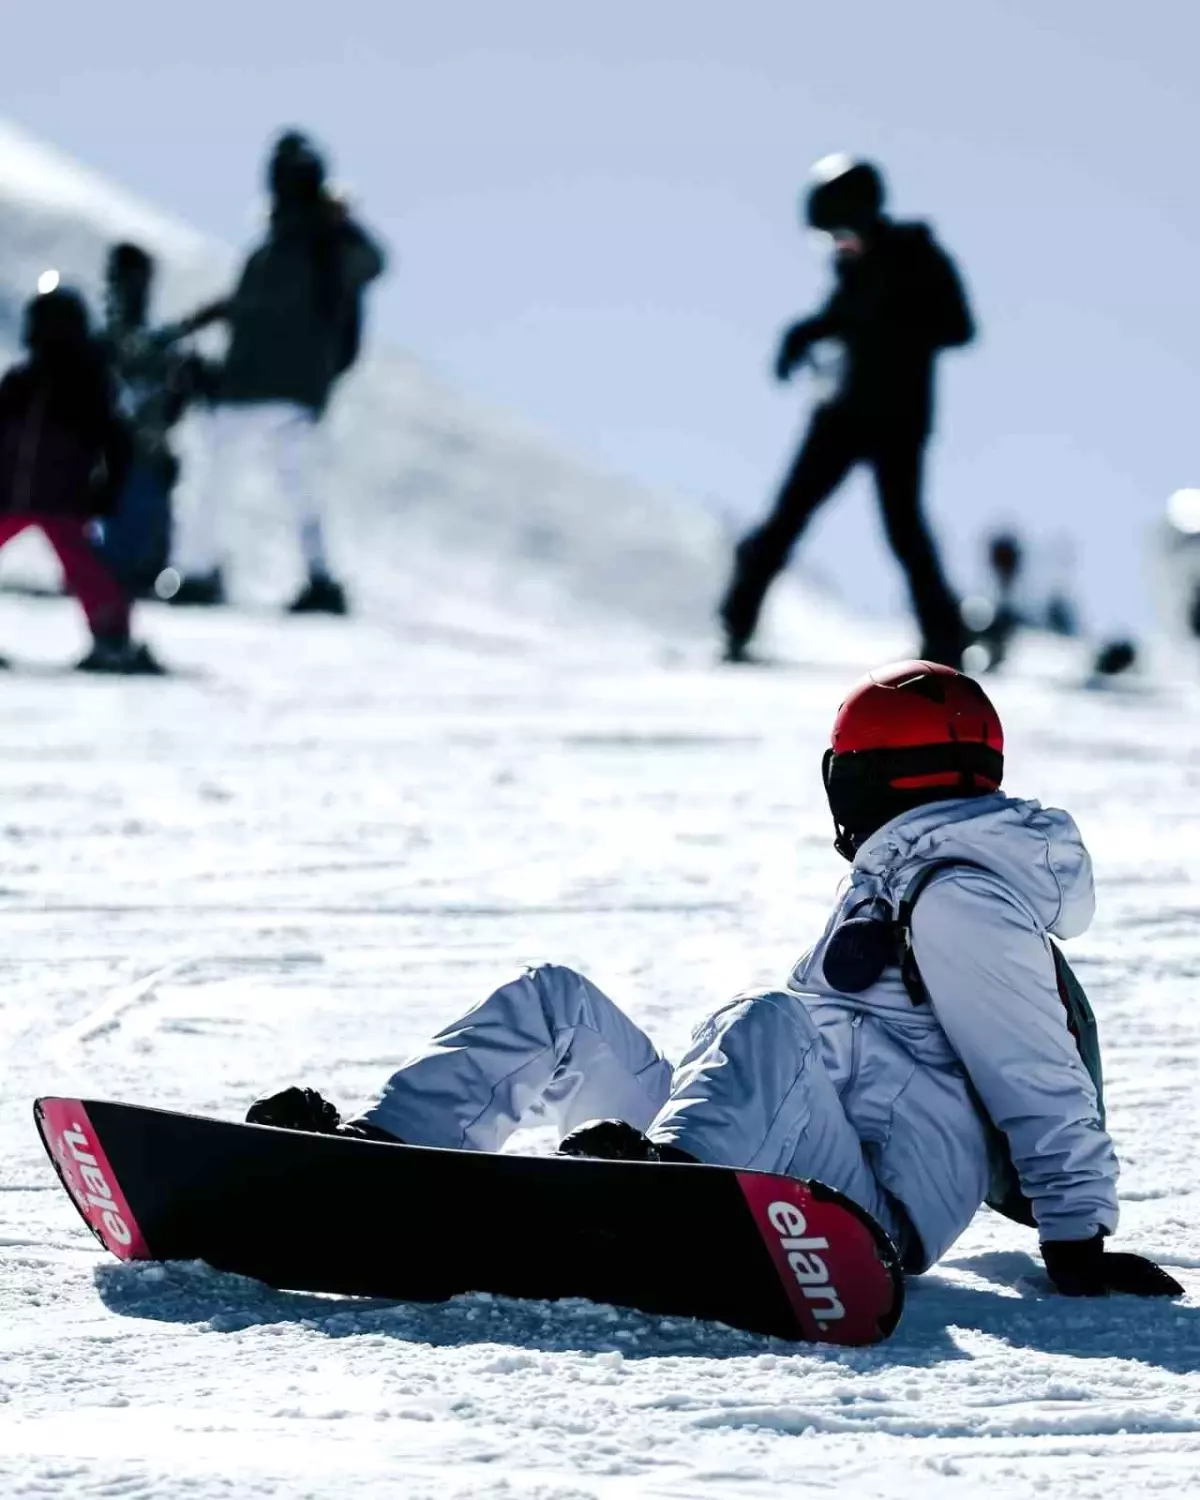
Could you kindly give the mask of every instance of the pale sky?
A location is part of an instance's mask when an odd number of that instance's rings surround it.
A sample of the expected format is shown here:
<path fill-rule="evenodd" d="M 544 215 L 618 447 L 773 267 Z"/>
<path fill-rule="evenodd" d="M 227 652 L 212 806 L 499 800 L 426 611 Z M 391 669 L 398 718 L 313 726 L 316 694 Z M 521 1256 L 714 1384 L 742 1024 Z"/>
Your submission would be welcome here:
<path fill-rule="evenodd" d="M 780 327 L 822 296 L 827 268 L 797 227 L 796 200 L 810 162 L 834 149 L 873 154 L 887 169 L 897 216 L 929 217 L 964 270 L 983 333 L 978 346 L 943 363 L 941 435 L 932 455 L 932 499 L 958 583 L 977 578 L 981 531 L 1015 520 L 1050 554 L 1071 536 L 1087 617 L 1099 631 L 1148 622 L 1144 541 L 1172 489 L 1200 483 L 1197 295 L 1200 9 L 1184 0 L 874 0 L 818 6 L 794 0 L 540 0 L 216 1 L 179 7 L 148 0 L 8 6 L 0 72 L 3 113 L 208 232 L 244 244 L 254 222 L 263 142 L 281 123 L 306 125 L 333 151 L 337 173 L 395 252 L 395 273 L 374 300 L 376 340 L 409 348 L 462 386 L 531 417 L 572 450 L 647 482 L 748 514 L 766 507 L 805 410 L 804 388 L 776 388 L 766 373 Z M 831 505 L 805 556 L 854 599 L 891 607 L 901 595 L 861 484 Z"/>

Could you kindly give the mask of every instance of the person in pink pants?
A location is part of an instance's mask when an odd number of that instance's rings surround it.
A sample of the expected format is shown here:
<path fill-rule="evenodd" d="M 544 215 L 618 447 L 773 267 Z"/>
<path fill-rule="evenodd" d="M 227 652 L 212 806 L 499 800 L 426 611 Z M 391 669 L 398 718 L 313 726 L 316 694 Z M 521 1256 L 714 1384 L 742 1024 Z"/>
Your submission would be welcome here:
<path fill-rule="evenodd" d="M 43 531 L 60 560 L 67 586 L 79 599 L 93 636 L 92 648 L 79 666 L 90 671 L 147 673 L 161 670 L 146 647 L 130 639 L 130 602 L 91 542 L 92 522 L 110 512 L 131 459 L 131 437 L 118 412 L 108 372 L 91 339 L 86 308 L 76 292 L 60 288 L 34 298 L 25 311 L 24 340 L 30 357 L 0 379 L 0 548 L 32 525 Z"/>
<path fill-rule="evenodd" d="M 90 539 L 88 521 L 66 517 L 0 516 L 0 549 L 29 526 L 35 526 L 43 532 L 59 559 L 67 587 L 79 600 L 94 638 L 101 640 L 123 640 L 129 637 L 130 605 L 109 571 L 100 559 Z"/>

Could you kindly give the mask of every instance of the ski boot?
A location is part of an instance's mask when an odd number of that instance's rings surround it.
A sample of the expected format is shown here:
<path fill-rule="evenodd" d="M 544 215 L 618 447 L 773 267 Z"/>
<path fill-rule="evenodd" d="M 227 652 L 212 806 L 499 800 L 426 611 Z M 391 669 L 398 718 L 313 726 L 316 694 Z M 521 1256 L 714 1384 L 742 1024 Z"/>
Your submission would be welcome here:
<path fill-rule="evenodd" d="M 132 641 L 127 637 L 95 637 L 91 651 L 77 664 L 77 670 L 94 674 L 157 676 L 165 675 L 166 670 L 153 655 L 147 645 Z"/>
<path fill-rule="evenodd" d="M 696 1163 L 697 1158 L 673 1145 L 655 1143 L 635 1127 L 620 1119 L 590 1120 L 569 1133 L 559 1144 L 556 1154 L 561 1156 L 611 1160 L 650 1162 Z"/>
<path fill-rule="evenodd" d="M 729 618 L 723 609 L 718 616 L 723 643 L 719 656 L 721 663 L 740 664 L 754 663 L 756 658 L 750 649 L 750 642 L 754 634 L 754 626 L 747 627 L 743 621 Z"/>
<path fill-rule="evenodd" d="M 315 573 L 310 575 L 304 587 L 288 607 L 288 613 L 297 615 L 317 613 L 344 617 L 348 612 L 348 604 L 343 586 L 329 575 Z"/>
<path fill-rule="evenodd" d="M 313 1089 L 292 1086 L 272 1095 L 256 1099 L 247 1112 L 246 1123 L 264 1125 L 310 1133 L 337 1135 L 349 1138 L 402 1145 L 399 1138 L 364 1121 L 343 1122 L 336 1107 Z"/>
<path fill-rule="evenodd" d="M 156 593 L 172 605 L 195 606 L 221 606 L 227 602 L 222 570 L 218 567 L 206 573 L 186 574 L 181 577 L 167 577 L 174 573 L 170 568 L 161 573 L 155 587 Z M 173 583 L 173 590 L 169 591 Z"/>
<path fill-rule="evenodd" d="M 1093 663 L 1093 672 L 1097 677 L 1110 678 L 1126 673 L 1137 664 L 1138 656 L 1136 644 L 1129 639 L 1116 639 L 1104 643 L 1098 650 Z"/>

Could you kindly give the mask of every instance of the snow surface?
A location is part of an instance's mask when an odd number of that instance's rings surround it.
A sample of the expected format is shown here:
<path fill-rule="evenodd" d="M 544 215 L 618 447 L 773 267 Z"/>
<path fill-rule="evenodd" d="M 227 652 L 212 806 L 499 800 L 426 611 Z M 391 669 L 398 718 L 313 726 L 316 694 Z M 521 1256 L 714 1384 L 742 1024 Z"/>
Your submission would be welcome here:
<path fill-rule="evenodd" d="M 674 1051 L 706 1009 L 743 984 L 778 979 L 822 918 L 838 874 L 816 772 L 823 736 L 848 672 L 840 664 L 757 671 L 606 657 L 603 641 L 520 652 L 415 635 L 383 622 L 285 622 L 264 614 L 147 612 L 145 630 L 188 675 L 166 682 L 81 682 L 52 670 L 79 645 L 69 602 L 0 599 L 0 642 L 35 646 L 43 664 L 6 676 L 0 1016 L 0 1493 L 35 1496 L 439 1496 L 569 1497 L 965 1494 L 1099 1496 L 1200 1488 L 1200 1230 L 1196 1225 L 1198 883 L 1196 693 L 1153 686 L 1116 696 L 1024 676 L 995 684 L 1012 739 L 1011 786 L 1072 807 L 1092 844 L 1100 876 L 1100 920 L 1072 949 L 1105 1031 L 1112 1125 L 1124 1163 L 1122 1242 L 1162 1257 L 1190 1289 L 1186 1303 L 1068 1302 L 1050 1295 L 1030 1235 L 985 1212 L 941 1267 L 913 1285 L 906 1318 L 889 1344 L 860 1353 L 798 1348 L 721 1329 L 585 1306 L 516 1305 L 474 1296 L 433 1308 L 286 1295 L 196 1266 L 120 1267 L 96 1248 L 44 1161 L 28 1112 L 35 1094 L 82 1092 L 236 1117 L 260 1088 L 303 1079 L 354 1105 L 422 1035 L 530 959 L 548 955 L 586 969 Z M 379 1233 L 402 1236 L 404 1207 L 380 1204 Z M 680 1255 L 704 1256 L 703 1239 L 681 1232 Z"/>
<path fill-rule="evenodd" d="M 1 679 L 0 911 L 0 1495 L 52 1497 L 613 1500 L 642 1497 L 1139 1495 L 1200 1492 L 1200 1229 L 1196 1228 L 1200 852 L 1199 693 L 1160 676 L 1109 694 L 1078 687 L 1079 663 L 1039 647 L 994 687 L 1010 731 L 1010 786 L 1074 810 L 1098 861 L 1100 919 L 1072 950 L 1104 1028 L 1112 1126 L 1124 1164 L 1122 1243 L 1161 1257 L 1190 1289 L 1185 1303 L 1067 1302 L 1050 1294 L 1030 1235 L 985 1212 L 938 1270 L 914 1283 L 904 1321 L 888 1345 L 852 1352 L 790 1346 L 723 1329 L 577 1304 L 524 1306 L 476 1296 L 431 1308 L 280 1293 L 197 1266 L 120 1266 L 100 1252 L 54 1179 L 30 1122 L 35 1095 L 87 1093 L 237 1118 L 260 1089 L 305 1080 L 352 1107 L 420 1037 L 531 959 L 548 956 L 586 969 L 676 1053 L 694 1021 L 740 986 L 779 980 L 823 918 L 839 873 L 816 771 L 832 712 L 850 676 L 904 648 L 904 635 L 872 634 L 797 596 L 779 614 L 791 665 L 762 671 L 714 668 L 704 629 L 721 544 L 704 517 L 588 473 L 506 419 L 476 411 L 406 361 L 379 360 L 347 395 L 336 483 L 343 555 L 363 608 L 353 621 L 286 620 L 261 605 L 285 584 L 291 542 L 249 472 L 236 529 L 251 558 L 237 575 L 255 608 L 217 613 L 144 609 L 141 628 L 180 675 L 167 681 L 84 681 L 60 670 L 84 644 L 70 601 L 0 596 L 0 647 L 21 662 Z M 71 272 L 62 248 L 97 256 L 125 201 L 66 194 L 67 165 L 4 175 L 12 144 L 0 136 L 0 237 Z M 380 1204 L 379 1233 L 401 1237 L 411 1205 Z M 679 1254 L 704 1257 L 703 1237 L 681 1229 Z"/>

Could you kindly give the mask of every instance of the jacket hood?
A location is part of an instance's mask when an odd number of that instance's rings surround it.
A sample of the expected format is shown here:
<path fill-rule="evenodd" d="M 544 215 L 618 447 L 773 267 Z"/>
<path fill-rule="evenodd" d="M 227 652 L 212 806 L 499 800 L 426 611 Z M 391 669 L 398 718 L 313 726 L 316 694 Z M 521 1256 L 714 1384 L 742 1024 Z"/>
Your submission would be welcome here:
<path fill-rule="evenodd" d="M 1088 929 L 1096 907 L 1091 859 L 1074 820 L 1063 810 L 1043 807 L 1036 801 L 1012 798 L 998 794 L 928 804 L 892 819 L 863 844 L 854 859 L 854 868 L 879 880 L 897 904 L 919 871 L 930 864 L 949 862 L 975 865 L 995 875 L 1023 901 L 1042 927 L 1065 940 Z"/>

